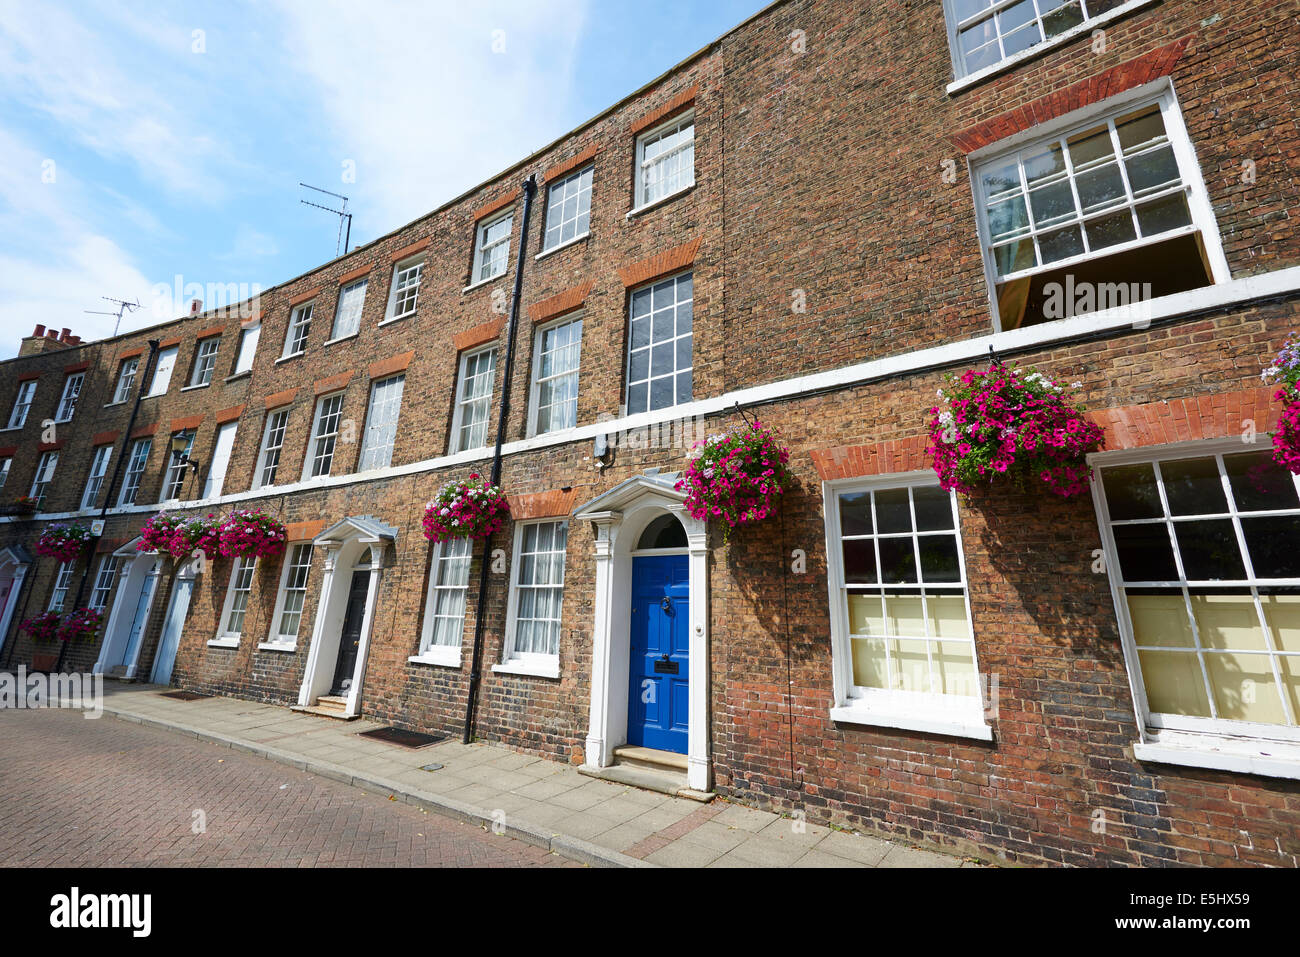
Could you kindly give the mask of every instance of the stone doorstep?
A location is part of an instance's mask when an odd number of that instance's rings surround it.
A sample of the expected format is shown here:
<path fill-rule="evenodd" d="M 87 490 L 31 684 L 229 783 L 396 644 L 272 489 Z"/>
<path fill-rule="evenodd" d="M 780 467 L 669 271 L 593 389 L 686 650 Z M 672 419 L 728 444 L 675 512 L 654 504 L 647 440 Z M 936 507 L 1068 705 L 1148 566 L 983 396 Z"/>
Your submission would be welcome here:
<path fill-rule="evenodd" d="M 294 705 L 289 707 L 292 712 L 317 716 L 348 722 L 357 720 L 360 716 L 359 714 L 348 715 L 339 710 L 327 707 Z"/>
<path fill-rule="evenodd" d="M 610 781 L 632 787 L 705 803 L 712 801 L 716 792 L 702 792 L 687 787 L 685 774 L 621 764 L 605 768 L 583 765 L 577 768 L 579 773 L 589 777 Z"/>

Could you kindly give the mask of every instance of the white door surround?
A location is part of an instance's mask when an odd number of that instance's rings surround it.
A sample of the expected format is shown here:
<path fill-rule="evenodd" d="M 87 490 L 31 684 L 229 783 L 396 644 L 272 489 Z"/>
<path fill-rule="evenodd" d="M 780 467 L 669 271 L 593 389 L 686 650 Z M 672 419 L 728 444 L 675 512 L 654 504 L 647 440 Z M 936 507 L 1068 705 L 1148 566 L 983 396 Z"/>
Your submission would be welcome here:
<path fill-rule="evenodd" d="M 688 543 L 690 601 L 689 606 L 689 659 L 687 784 L 692 790 L 709 791 L 712 782 L 709 731 L 710 659 L 709 652 L 706 524 L 686 513 L 683 494 L 673 488 L 677 475 L 646 474 L 626 480 L 575 511 L 574 518 L 594 523 L 595 583 L 590 716 L 585 757 L 587 765 L 603 769 L 613 763 L 614 749 L 627 742 L 632 553 L 648 523 L 666 513 L 674 514 L 685 530 Z"/>
<path fill-rule="evenodd" d="M 0 550 L 0 581 L 8 581 L 8 587 L 3 606 L 0 606 L 0 653 L 3 651 L 18 599 L 22 592 L 23 583 L 32 563 L 32 556 L 21 546 L 8 546 Z"/>
<path fill-rule="evenodd" d="M 138 552 L 136 546 L 140 540 L 139 536 L 112 552 L 116 557 L 128 560 L 126 573 L 120 576 L 105 629 L 98 659 L 93 666 L 93 673 L 101 674 L 118 663 L 126 666 L 124 677 L 135 677 L 140 653 L 144 643 L 143 632 L 130 661 L 123 660 L 129 644 L 131 627 L 144 589 L 149 589 L 148 600 L 142 632 L 147 627 L 148 615 L 155 597 L 164 559 L 157 552 Z"/>
<path fill-rule="evenodd" d="M 170 684 L 172 674 L 181 636 L 191 600 L 194 584 L 203 563 L 201 559 L 196 558 L 182 564 L 174 577 L 173 585 L 163 622 L 162 631 L 150 674 L 151 684 Z"/>
<path fill-rule="evenodd" d="M 359 569 L 368 569 L 370 578 L 353 680 L 348 691 L 345 715 L 350 717 L 360 714 L 361 692 L 370 647 L 376 604 L 386 548 L 395 541 L 398 530 L 371 516 L 355 516 L 340 521 L 316 537 L 311 544 L 325 552 L 324 570 L 312 635 L 298 701 L 299 707 L 310 707 L 323 695 L 328 694 L 338 658 L 339 642 L 345 616 L 352 571 Z"/>

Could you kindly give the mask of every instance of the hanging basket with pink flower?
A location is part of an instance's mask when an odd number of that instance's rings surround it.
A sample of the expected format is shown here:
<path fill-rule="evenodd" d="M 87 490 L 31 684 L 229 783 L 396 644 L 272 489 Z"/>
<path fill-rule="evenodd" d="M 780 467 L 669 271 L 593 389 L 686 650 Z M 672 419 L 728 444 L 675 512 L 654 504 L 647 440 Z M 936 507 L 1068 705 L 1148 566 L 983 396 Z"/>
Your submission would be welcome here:
<path fill-rule="evenodd" d="M 93 537 L 90 527 L 73 523 L 57 523 L 46 526 L 34 547 L 38 555 L 54 557 L 61 562 L 69 562 L 75 560 Z"/>
<path fill-rule="evenodd" d="M 75 610 L 66 616 L 58 633 L 60 638 L 65 641 L 84 640 L 91 640 L 96 636 L 104 618 L 103 612 L 96 608 L 84 607 Z"/>
<path fill-rule="evenodd" d="M 23 621 L 20 626 L 21 630 L 29 634 L 35 642 L 42 643 L 52 642 L 60 636 L 61 617 L 56 611 L 48 611 L 42 614 Z"/>
<path fill-rule="evenodd" d="M 179 559 L 188 554 L 190 550 L 187 537 L 184 530 L 186 523 L 181 517 L 164 512 L 160 512 L 150 517 L 141 528 L 139 536 L 140 540 L 136 547 L 139 552 L 155 552 Z"/>
<path fill-rule="evenodd" d="M 423 525 L 425 537 L 435 543 L 457 538 L 486 539 L 501 527 L 509 514 L 509 504 L 502 490 L 477 474 L 471 474 L 467 480 L 452 481 L 442 486 L 435 498 L 426 504 Z"/>
<path fill-rule="evenodd" d="M 1274 435 L 1274 461 L 1294 474 L 1300 474 L 1300 334 L 1292 333 L 1272 362 L 1263 372 L 1261 377 L 1267 384 L 1279 386 L 1272 398 L 1284 404 Z"/>
<path fill-rule="evenodd" d="M 723 433 L 712 435 L 692 448 L 692 462 L 674 487 L 686 493 L 685 507 L 692 517 L 702 521 L 716 520 L 721 523 L 724 541 L 729 540 L 731 531 L 739 525 L 763 520 L 774 513 L 779 497 L 787 490 L 789 450 L 780 445 L 771 431 L 757 421 L 736 426 Z"/>
<path fill-rule="evenodd" d="M 284 551 L 287 535 L 286 526 L 276 518 L 264 512 L 247 510 L 235 510 L 222 520 L 219 529 L 219 551 L 222 556 L 234 558 L 266 558 L 278 556 Z"/>
<path fill-rule="evenodd" d="M 959 375 L 948 375 L 945 387 L 938 390 L 941 404 L 931 409 L 929 452 L 942 487 L 969 494 L 981 487 L 1007 479 L 1020 489 L 1040 483 L 1059 496 L 1070 497 L 1087 491 L 1091 474 L 1085 456 L 1104 447 L 1104 432 L 1086 417 L 1084 409 L 1072 399 L 1078 382 L 1070 390 L 1031 368 L 1027 370 L 995 361 L 986 371 L 969 370 Z"/>
<path fill-rule="evenodd" d="M 214 515 L 210 514 L 202 518 L 192 519 L 183 523 L 178 533 L 182 536 L 185 549 L 184 554 L 193 554 L 200 551 L 208 560 L 216 560 L 220 555 L 220 535 L 223 521 Z"/>

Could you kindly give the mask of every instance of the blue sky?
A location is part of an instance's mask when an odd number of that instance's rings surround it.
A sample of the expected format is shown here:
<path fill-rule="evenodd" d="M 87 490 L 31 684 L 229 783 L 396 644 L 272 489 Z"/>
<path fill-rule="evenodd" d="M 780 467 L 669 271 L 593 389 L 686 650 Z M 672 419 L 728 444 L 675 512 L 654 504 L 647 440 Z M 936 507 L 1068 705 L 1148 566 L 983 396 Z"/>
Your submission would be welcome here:
<path fill-rule="evenodd" d="M 337 217 L 299 205 L 301 180 L 351 197 L 353 247 L 415 218 L 515 162 L 615 102 L 761 8 L 767 0 L 455 0 L 264 0 L 260 2 L 100 3 L 0 0 L 0 358 L 10 357 L 35 324 L 68 328 L 88 339 L 110 335 L 115 319 L 83 312 L 113 308 L 98 297 L 138 298 L 145 307 L 123 321 L 124 331 L 175 317 L 185 309 L 161 291 L 188 283 L 270 287 L 335 256 Z"/>

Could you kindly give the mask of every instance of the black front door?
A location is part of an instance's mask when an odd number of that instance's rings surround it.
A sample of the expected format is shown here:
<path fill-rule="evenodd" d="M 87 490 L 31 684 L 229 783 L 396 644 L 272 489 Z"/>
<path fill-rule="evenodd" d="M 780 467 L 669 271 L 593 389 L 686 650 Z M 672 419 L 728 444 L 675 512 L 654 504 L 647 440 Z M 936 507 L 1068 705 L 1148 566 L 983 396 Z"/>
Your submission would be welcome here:
<path fill-rule="evenodd" d="M 364 618 L 370 575 L 369 570 L 358 570 L 353 573 L 339 644 L 338 660 L 330 693 L 335 695 L 346 694 L 352 684 Z"/>

